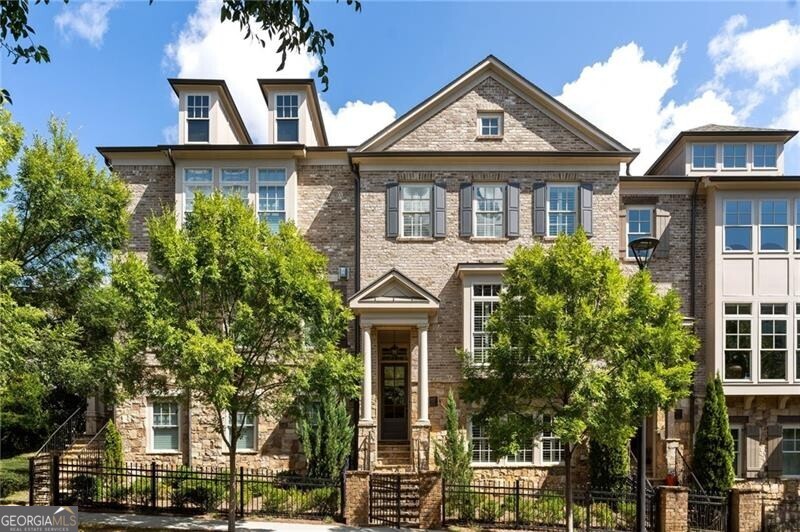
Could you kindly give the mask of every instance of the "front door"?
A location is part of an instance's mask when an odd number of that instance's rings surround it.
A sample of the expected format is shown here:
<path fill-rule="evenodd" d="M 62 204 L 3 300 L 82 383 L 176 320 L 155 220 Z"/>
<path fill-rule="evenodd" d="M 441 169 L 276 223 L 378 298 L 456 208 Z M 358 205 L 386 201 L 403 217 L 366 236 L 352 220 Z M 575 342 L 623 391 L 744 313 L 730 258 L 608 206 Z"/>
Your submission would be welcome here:
<path fill-rule="evenodd" d="M 408 441 L 409 410 L 408 405 L 409 386 L 408 369 L 409 335 L 408 331 L 380 331 L 379 335 L 380 351 L 380 406 L 379 439 L 383 441 Z"/>

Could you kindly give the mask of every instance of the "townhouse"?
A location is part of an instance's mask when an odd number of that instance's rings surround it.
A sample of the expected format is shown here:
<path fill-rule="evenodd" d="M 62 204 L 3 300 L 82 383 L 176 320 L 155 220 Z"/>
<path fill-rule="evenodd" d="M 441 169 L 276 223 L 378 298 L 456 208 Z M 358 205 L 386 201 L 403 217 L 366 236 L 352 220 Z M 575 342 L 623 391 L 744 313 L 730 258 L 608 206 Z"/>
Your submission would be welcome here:
<path fill-rule="evenodd" d="M 695 385 L 690 397 L 669 412 L 659 412 L 648 421 L 648 472 L 657 480 L 676 467 L 682 455 L 689 461 L 707 376 L 722 375 L 737 443 L 737 474 L 745 479 L 784 478 L 800 474 L 800 280 L 794 257 L 800 250 L 798 178 L 784 175 L 783 147 L 795 131 L 706 126 L 681 133 L 643 176 L 631 176 L 627 169 L 637 154 L 581 117 L 491 55 L 356 148 L 329 146 L 313 80 L 259 79 L 269 136 L 265 144 L 253 143 L 224 81 L 170 79 L 179 101 L 177 145 L 98 148 L 107 163 L 133 190 L 131 250 L 147 254 L 145 218 L 169 206 L 180 222 L 191 209 L 194 195 L 215 190 L 243 198 L 268 225 L 290 220 L 329 260 L 329 280 L 343 295 L 356 317 L 347 336 L 347 347 L 364 362 L 364 376 L 357 414 L 356 468 L 364 469 L 433 468 L 433 442 L 442 436 L 445 398 L 462 381 L 458 350 L 468 351 L 474 363 L 483 363 L 492 340 L 485 327 L 499 300 L 504 262 L 517 246 L 545 242 L 583 227 L 595 247 L 615 249 L 625 270 L 636 270 L 626 244 L 635 237 L 652 236 L 661 239 L 650 266 L 655 282 L 680 292 L 686 321 L 703 339 Z M 168 396 L 137 396 L 113 407 L 113 416 L 121 432 L 127 460 L 157 460 L 200 465 L 225 461 L 208 407 Z M 469 405 L 461 404 L 462 425 L 471 442 L 473 463 L 479 477 L 519 477 L 558 482 L 563 472 L 560 441 L 547 431 L 509 457 L 492 452 L 485 428 L 469 421 Z M 246 418 L 246 430 L 239 444 L 243 465 L 297 469 L 304 464 L 292 421 Z M 106 409 L 93 401 L 89 408 Z"/>

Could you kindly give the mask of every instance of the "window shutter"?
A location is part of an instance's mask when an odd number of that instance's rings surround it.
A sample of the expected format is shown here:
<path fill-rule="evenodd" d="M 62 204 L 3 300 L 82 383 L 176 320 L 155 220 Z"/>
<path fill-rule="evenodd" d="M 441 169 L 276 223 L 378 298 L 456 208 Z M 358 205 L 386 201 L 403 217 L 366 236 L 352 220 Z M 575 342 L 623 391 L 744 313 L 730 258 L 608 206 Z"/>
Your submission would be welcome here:
<path fill-rule="evenodd" d="M 386 236 L 389 238 L 395 238 L 398 236 L 399 216 L 399 187 L 398 183 L 388 183 L 386 191 Z"/>
<path fill-rule="evenodd" d="M 669 227 L 671 216 L 669 212 L 657 208 L 654 209 L 655 223 L 655 237 L 659 239 L 659 243 L 655 253 L 655 257 L 668 257 L 670 244 L 669 239 Z"/>
<path fill-rule="evenodd" d="M 580 192 L 580 223 L 587 235 L 592 235 L 592 221 L 593 185 L 590 183 L 582 183 L 579 188 Z"/>
<path fill-rule="evenodd" d="M 780 477 L 782 474 L 782 425 L 769 425 L 767 429 L 767 472 L 769 477 Z"/>
<path fill-rule="evenodd" d="M 745 426 L 746 442 L 743 448 L 744 454 L 743 461 L 745 465 L 745 478 L 757 478 L 762 466 L 761 460 L 760 445 L 760 429 L 757 425 L 749 424 Z"/>
<path fill-rule="evenodd" d="M 623 208 L 619 212 L 619 258 L 623 259 L 627 257 L 627 209 Z"/>
<path fill-rule="evenodd" d="M 519 237 L 519 226 L 520 218 L 519 214 L 520 198 L 520 193 L 519 184 L 513 183 L 509 183 L 506 187 L 506 236 L 511 237 Z"/>
<path fill-rule="evenodd" d="M 446 236 L 446 185 L 443 183 L 438 183 L 433 186 L 434 200 L 434 204 L 433 237 L 442 238 Z"/>
<path fill-rule="evenodd" d="M 534 235 L 542 236 L 546 235 L 546 183 L 534 183 L 533 188 L 533 231 Z"/>
<path fill-rule="evenodd" d="M 460 191 L 460 229 L 459 234 L 463 237 L 472 237 L 472 198 L 473 194 L 472 185 L 469 183 L 462 183 Z"/>

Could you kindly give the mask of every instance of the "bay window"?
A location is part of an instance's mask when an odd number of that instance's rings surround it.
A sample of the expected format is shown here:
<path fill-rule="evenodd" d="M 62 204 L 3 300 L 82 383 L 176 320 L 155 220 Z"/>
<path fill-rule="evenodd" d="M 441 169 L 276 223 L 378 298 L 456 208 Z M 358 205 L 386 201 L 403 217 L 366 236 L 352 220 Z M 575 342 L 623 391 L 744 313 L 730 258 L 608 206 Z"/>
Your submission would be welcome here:
<path fill-rule="evenodd" d="M 203 194 L 207 196 L 211 195 L 213 191 L 213 172 L 211 168 L 201 168 L 197 169 L 184 169 L 184 213 L 190 213 L 193 209 L 194 198 L 196 194 Z"/>
<path fill-rule="evenodd" d="M 248 168 L 240 169 L 222 168 L 220 177 L 222 194 L 229 197 L 239 197 L 245 204 L 249 203 L 248 197 L 250 185 L 250 174 Z"/>

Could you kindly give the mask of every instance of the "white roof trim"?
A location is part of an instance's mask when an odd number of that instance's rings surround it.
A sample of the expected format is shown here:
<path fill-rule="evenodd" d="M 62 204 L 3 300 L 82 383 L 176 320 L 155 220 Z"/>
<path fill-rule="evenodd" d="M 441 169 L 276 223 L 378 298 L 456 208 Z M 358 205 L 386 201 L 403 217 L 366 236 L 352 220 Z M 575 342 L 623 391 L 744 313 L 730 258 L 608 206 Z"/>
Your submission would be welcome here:
<path fill-rule="evenodd" d="M 439 300 L 434 296 L 397 270 L 393 269 L 388 272 L 351 297 L 349 301 L 349 307 L 355 311 L 374 310 L 385 310 L 389 311 L 396 310 L 436 311 L 439 307 Z"/>

